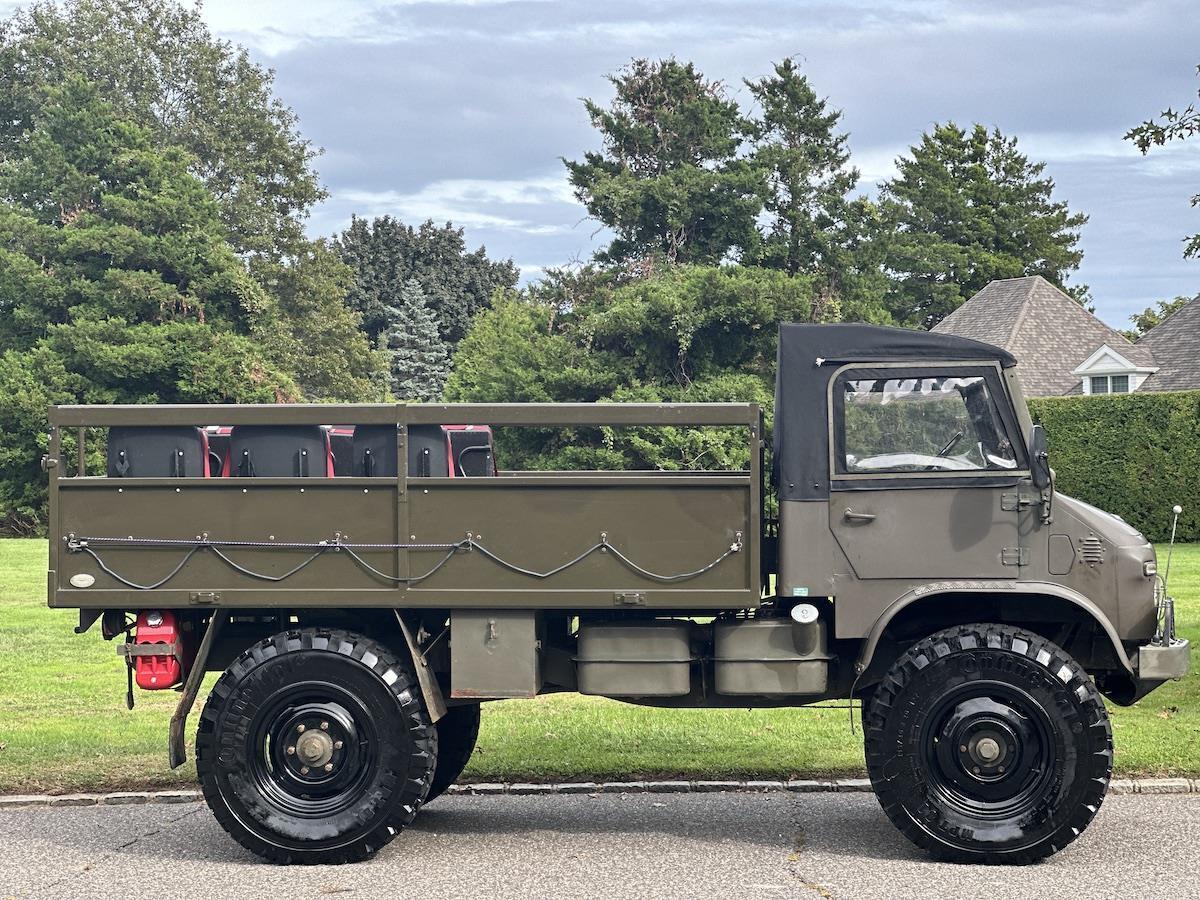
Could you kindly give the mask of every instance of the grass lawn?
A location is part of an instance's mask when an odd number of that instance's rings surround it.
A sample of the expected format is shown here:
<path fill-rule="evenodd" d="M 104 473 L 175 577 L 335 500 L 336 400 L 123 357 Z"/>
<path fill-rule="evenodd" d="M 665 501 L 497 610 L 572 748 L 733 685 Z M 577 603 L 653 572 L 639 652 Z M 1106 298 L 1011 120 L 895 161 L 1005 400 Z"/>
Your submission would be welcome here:
<path fill-rule="evenodd" d="M 177 696 L 174 692 L 138 692 L 135 712 L 124 710 L 125 665 L 95 629 L 82 637 L 72 634 L 76 612 L 49 610 L 45 604 L 46 541 L 3 539 L 0 543 L 0 792 L 89 790 L 190 784 L 196 777 L 191 763 L 173 773 L 166 764 L 167 723 Z M 592 780 L 652 776 L 704 778 L 805 776 L 862 773 L 861 733 L 852 733 L 846 708 L 783 710 L 657 710 L 567 694 L 531 700 L 485 704 L 479 745 L 465 775 L 470 780 Z M 1163 687 L 1131 709 L 1112 708 L 1119 774 L 1200 775 L 1200 676 L 1195 674 Z M 1200 646 L 1200 546 L 1176 547 L 1172 579 L 1180 631 Z"/>

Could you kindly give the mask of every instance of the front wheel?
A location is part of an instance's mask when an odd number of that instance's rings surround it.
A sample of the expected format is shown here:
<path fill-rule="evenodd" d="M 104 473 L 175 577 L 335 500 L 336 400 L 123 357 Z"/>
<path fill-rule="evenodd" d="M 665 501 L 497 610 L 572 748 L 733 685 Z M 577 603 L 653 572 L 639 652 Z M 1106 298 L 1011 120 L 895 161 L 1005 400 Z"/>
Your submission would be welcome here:
<path fill-rule="evenodd" d="M 242 845 L 268 860 L 283 863 L 343 863 L 367 859 L 412 821 L 429 788 L 437 757 L 437 736 L 408 666 L 379 643 L 347 631 L 312 628 L 276 634 L 245 651 L 218 680 L 201 714 L 196 743 L 197 769 L 205 798 L 221 826 Z"/>
<path fill-rule="evenodd" d="M 1092 820 L 1104 797 L 1111 776 L 1112 731 L 1101 697 L 1083 669 L 1058 646 L 1034 633 L 1006 625 L 978 624 L 950 628 L 917 643 L 899 658 L 872 696 L 864 726 L 867 765 L 874 790 L 888 817 L 911 841 L 938 857 L 961 862 L 1023 864 L 1048 856 L 1074 840 Z"/>

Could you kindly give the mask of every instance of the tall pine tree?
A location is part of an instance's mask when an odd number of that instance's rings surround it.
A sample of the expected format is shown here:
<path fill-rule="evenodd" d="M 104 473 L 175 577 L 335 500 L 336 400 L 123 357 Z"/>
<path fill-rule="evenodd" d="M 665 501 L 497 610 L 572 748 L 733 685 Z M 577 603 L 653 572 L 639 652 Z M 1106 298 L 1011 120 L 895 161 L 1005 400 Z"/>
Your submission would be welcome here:
<path fill-rule="evenodd" d="M 758 108 L 747 124 L 752 143 L 751 160 L 766 182 L 765 208 L 771 219 L 753 259 L 757 264 L 789 273 L 813 275 L 816 292 L 813 314 L 816 319 L 848 318 L 887 319 L 882 307 L 884 284 L 874 253 L 872 227 L 876 219 L 875 208 L 865 198 L 849 196 L 858 183 L 859 173 L 851 164 L 847 133 L 837 131 L 842 113 L 819 96 L 791 58 L 774 65 L 773 76 L 745 82 Z"/>
<path fill-rule="evenodd" d="M 758 240 L 755 219 L 762 206 L 760 177 L 748 161 L 738 155 L 744 124 L 736 102 L 729 98 L 721 82 L 707 80 L 692 64 L 670 59 L 655 61 L 640 58 L 609 78 L 617 94 L 607 108 L 591 99 L 583 101 L 593 125 L 601 134 L 603 150 L 586 153 L 582 161 L 563 160 L 576 196 L 592 217 L 615 232 L 611 245 L 597 256 L 603 261 L 617 262 L 662 254 L 671 262 L 716 263 L 733 251 L 746 251 Z"/>
<path fill-rule="evenodd" d="M 416 280 L 409 280 L 401 290 L 397 305 L 388 307 L 386 311 L 389 325 L 381 337 L 381 348 L 389 354 L 390 388 L 396 398 L 405 401 L 426 402 L 440 399 L 446 381 L 450 373 L 450 357 L 448 345 L 439 335 L 437 317 L 429 306 L 427 297 Z"/>
<path fill-rule="evenodd" d="M 890 234 L 884 268 L 894 279 L 887 300 L 893 316 L 902 324 L 929 329 L 992 280 L 1039 274 L 1083 302 L 1087 287 L 1068 287 L 1068 274 L 1079 267 L 1083 255 L 1077 244 L 1088 216 L 1071 212 L 1065 202 L 1053 199 L 1054 181 L 1044 174 L 1045 163 L 1032 162 L 1017 149 L 1017 140 L 977 124 L 968 131 L 951 122 L 937 126 L 897 162 L 899 174 L 881 186 L 882 211 Z"/>

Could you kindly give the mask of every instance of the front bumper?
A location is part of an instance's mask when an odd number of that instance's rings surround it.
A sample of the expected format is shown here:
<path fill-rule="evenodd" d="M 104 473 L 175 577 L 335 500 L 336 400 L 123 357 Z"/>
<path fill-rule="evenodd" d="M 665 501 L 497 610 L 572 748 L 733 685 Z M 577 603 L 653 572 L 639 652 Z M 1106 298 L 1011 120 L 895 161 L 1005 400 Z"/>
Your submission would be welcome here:
<path fill-rule="evenodd" d="M 1188 639 L 1176 639 L 1162 643 L 1152 643 L 1139 648 L 1135 660 L 1138 682 L 1155 686 L 1169 680 L 1181 678 L 1190 671 L 1190 645 Z"/>

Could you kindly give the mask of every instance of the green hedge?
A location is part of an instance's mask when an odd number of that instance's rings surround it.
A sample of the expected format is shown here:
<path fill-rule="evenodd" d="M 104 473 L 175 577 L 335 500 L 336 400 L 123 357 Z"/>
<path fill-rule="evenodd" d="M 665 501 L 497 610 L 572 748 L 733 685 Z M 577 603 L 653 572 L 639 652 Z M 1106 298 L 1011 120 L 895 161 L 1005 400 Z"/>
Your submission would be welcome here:
<path fill-rule="evenodd" d="M 1180 518 L 1178 540 L 1200 541 L 1200 391 L 1035 399 L 1029 402 L 1033 419 L 1045 426 L 1050 446 L 1051 464 L 1057 475 L 1058 490 L 1125 518 L 1154 542 L 1169 539 L 1172 504 L 1180 504 L 1185 509 Z"/>

